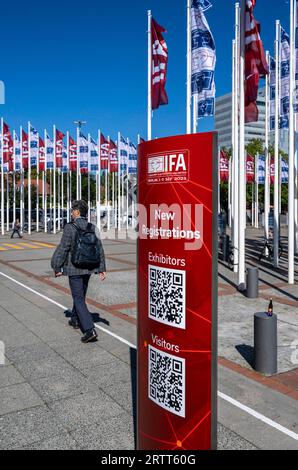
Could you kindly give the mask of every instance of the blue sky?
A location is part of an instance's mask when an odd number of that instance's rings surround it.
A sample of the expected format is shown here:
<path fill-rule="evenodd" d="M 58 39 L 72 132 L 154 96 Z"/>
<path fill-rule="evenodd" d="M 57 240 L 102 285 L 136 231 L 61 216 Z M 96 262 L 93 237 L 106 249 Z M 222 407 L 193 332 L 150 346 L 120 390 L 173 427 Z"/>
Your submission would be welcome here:
<path fill-rule="evenodd" d="M 12 2 L 2 2 L 0 22 L 1 51 L 0 78 L 6 85 L 6 104 L 1 106 L 0 112 L 13 129 L 25 124 L 29 120 L 40 131 L 55 124 L 64 131 L 69 130 L 74 134 L 74 120 L 81 119 L 88 121 L 85 130 L 95 135 L 99 127 L 105 134 L 115 137 L 118 130 L 134 140 L 138 132 L 146 138 L 147 60 L 147 9 L 151 9 L 155 19 L 167 29 L 166 39 L 169 51 L 169 67 L 167 89 L 170 104 L 161 108 L 154 113 L 153 126 L 153 135 L 157 137 L 185 133 L 186 21 L 186 0 L 128 0 L 124 1 L 78 0 L 26 0 Z M 234 0 L 212 0 L 213 8 L 206 13 L 217 47 L 216 87 L 218 96 L 231 91 L 231 43 L 234 33 Z M 275 20 L 280 18 L 283 28 L 289 30 L 289 0 L 258 0 L 254 15 L 261 22 L 263 45 L 273 53 L 273 43 L 275 36 Z M 213 119 L 199 120 L 198 131 L 213 130 Z"/>

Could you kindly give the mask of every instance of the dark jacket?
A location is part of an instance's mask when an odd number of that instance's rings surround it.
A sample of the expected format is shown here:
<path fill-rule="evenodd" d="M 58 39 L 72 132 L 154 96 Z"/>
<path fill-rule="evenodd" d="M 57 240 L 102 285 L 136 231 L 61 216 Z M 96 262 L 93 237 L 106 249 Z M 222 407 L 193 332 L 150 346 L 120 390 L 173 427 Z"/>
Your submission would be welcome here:
<path fill-rule="evenodd" d="M 51 261 L 51 267 L 56 273 L 63 272 L 63 275 L 71 276 L 89 274 L 102 272 L 106 272 L 105 257 L 104 252 L 100 238 L 101 262 L 100 267 L 93 270 L 81 269 L 75 267 L 71 262 L 71 253 L 73 249 L 77 232 L 75 228 L 71 222 L 65 225 L 63 233 L 62 238 L 53 255 Z M 82 230 L 86 229 L 88 223 L 87 219 L 83 218 L 77 218 L 75 222 Z M 96 232 L 99 239 L 99 233 L 96 228 Z"/>

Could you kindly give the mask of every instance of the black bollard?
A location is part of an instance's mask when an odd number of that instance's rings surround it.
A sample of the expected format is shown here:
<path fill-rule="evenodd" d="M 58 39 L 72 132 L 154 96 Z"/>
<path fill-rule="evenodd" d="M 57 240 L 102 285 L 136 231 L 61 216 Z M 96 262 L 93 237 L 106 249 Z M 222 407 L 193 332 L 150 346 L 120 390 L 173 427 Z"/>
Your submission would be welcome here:
<path fill-rule="evenodd" d="M 229 235 L 223 235 L 222 238 L 222 247 L 223 261 L 227 262 L 229 258 L 230 243 L 230 239 Z"/>
<path fill-rule="evenodd" d="M 246 284 L 247 288 L 247 293 L 246 291 L 247 298 L 249 298 L 253 299 L 258 298 L 259 294 L 258 287 L 258 268 L 256 267 L 250 267 L 252 268 L 247 268 L 247 280 Z"/>
<path fill-rule="evenodd" d="M 272 375 L 277 373 L 277 317 L 274 313 L 271 317 L 264 312 L 254 314 L 254 361 L 255 359 L 254 367 L 256 371 L 266 375 Z"/>

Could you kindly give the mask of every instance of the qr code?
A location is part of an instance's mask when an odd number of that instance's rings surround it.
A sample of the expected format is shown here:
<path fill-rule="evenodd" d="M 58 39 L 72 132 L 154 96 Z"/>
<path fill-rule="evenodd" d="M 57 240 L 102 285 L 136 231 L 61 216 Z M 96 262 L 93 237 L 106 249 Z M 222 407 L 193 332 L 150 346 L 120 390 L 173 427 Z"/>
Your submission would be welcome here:
<path fill-rule="evenodd" d="M 148 282 L 149 318 L 176 328 L 185 329 L 185 271 L 167 269 L 149 265 Z"/>
<path fill-rule="evenodd" d="M 149 345 L 149 379 L 148 388 L 149 398 L 161 407 L 181 417 L 185 417 L 185 359 L 176 357 L 160 351 Z"/>

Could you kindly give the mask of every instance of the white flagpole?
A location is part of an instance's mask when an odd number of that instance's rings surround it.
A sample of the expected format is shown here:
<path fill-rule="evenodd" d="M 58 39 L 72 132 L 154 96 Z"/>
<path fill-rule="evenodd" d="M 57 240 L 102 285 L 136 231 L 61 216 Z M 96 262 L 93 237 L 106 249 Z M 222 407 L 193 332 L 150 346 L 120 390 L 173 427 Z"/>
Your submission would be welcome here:
<path fill-rule="evenodd" d="M 295 192 L 294 190 L 295 196 L 295 223 L 294 221 L 295 227 L 295 231 L 294 229 L 295 235 L 295 255 L 297 255 L 298 253 L 298 180 L 297 182 L 298 176 L 298 164 L 297 143 L 297 113 L 294 118 L 295 122 L 295 168 L 294 173 L 295 171 L 295 179 L 294 177 L 295 184 Z"/>
<path fill-rule="evenodd" d="M 67 130 L 67 157 L 68 161 L 67 180 L 67 223 L 69 223 L 70 219 L 70 211 L 71 197 L 70 193 L 71 183 L 71 178 L 70 161 L 70 157 L 69 138 L 69 133 Z"/>
<path fill-rule="evenodd" d="M 115 229 L 115 219 L 116 221 L 115 216 L 115 172 L 113 172 L 112 177 L 112 203 L 113 213 L 114 227 Z"/>
<path fill-rule="evenodd" d="M 100 221 L 101 221 L 100 217 L 101 213 L 101 132 L 102 131 L 98 130 L 98 142 L 99 162 L 99 167 L 97 179 L 97 203 L 96 207 L 97 213 L 97 226 L 100 232 L 101 228 L 101 224 Z"/>
<path fill-rule="evenodd" d="M 15 151 L 16 147 L 16 133 L 17 132 L 13 131 L 13 150 L 14 154 L 13 171 L 13 224 L 15 224 L 16 220 L 16 155 Z"/>
<path fill-rule="evenodd" d="M 80 175 L 80 158 L 79 139 L 79 129 L 77 126 L 77 162 L 76 187 L 76 199 L 79 200 L 80 198 L 80 186 L 79 188 L 80 179 L 79 175 Z"/>
<path fill-rule="evenodd" d="M 44 142 L 45 162 L 45 170 L 43 175 L 44 193 L 44 232 L 47 233 L 47 177 L 46 179 L 47 173 L 47 134 L 45 129 L 44 132 Z"/>
<path fill-rule="evenodd" d="M 106 180 L 107 184 L 106 191 L 107 199 L 106 203 L 107 207 L 107 230 L 110 230 L 110 184 L 109 186 L 110 178 L 110 137 L 108 136 L 109 147 L 108 160 L 108 167 Z"/>
<path fill-rule="evenodd" d="M 128 231 L 129 225 L 128 221 L 129 209 L 129 180 L 128 182 L 129 176 L 129 139 L 127 139 L 128 150 L 127 165 L 127 171 L 126 188 L 126 211 L 127 215 L 126 220 L 126 228 Z"/>
<path fill-rule="evenodd" d="M 291 0 L 290 5 L 290 81 L 289 124 L 289 171 L 288 194 L 288 284 L 295 284 L 295 236 L 294 232 L 295 228 L 295 133 L 294 120 L 295 116 L 294 111 L 295 72 L 296 63 L 295 56 L 295 31 L 296 27 L 295 22 L 295 0 Z"/>
<path fill-rule="evenodd" d="M 3 158 L 4 154 L 3 149 L 3 141 L 4 143 L 3 134 L 3 118 L 1 118 L 1 232 L 3 236 L 4 234 L 4 226 L 5 228 L 4 221 L 4 165 Z"/>
<path fill-rule="evenodd" d="M 234 75 L 234 100 L 233 125 L 234 131 L 233 154 L 233 199 L 234 203 L 233 214 L 233 236 L 232 243 L 234 247 L 234 273 L 238 273 L 239 267 L 239 65 L 240 53 L 239 34 L 240 12 L 239 3 L 236 3 L 235 8 L 235 52 Z"/>
<path fill-rule="evenodd" d="M 121 188 L 120 180 L 121 166 L 121 155 L 120 146 L 121 136 L 119 131 L 118 133 L 118 205 L 117 203 L 118 209 L 118 229 L 120 232 L 121 228 L 121 192 L 120 194 Z"/>
<path fill-rule="evenodd" d="M 9 162 L 7 166 L 6 183 L 6 230 L 8 233 L 9 229 L 9 205 L 10 207 L 9 200 Z"/>
<path fill-rule="evenodd" d="M 191 133 L 191 75 L 192 71 L 191 56 L 191 0 L 187 0 L 187 79 L 186 84 L 187 82 L 186 105 L 186 133 L 189 134 Z"/>
<path fill-rule="evenodd" d="M 54 124 L 53 129 L 53 135 L 54 155 L 53 174 L 53 233 L 56 234 L 56 215 L 57 217 L 56 210 L 56 127 Z"/>
<path fill-rule="evenodd" d="M 32 234 L 31 233 L 31 209 L 32 205 L 31 200 L 31 135 L 30 128 L 31 126 L 29 121 L 28 123 L 28 177 L 27 181 L 28 195 L 28 235 Z"/>
<path fill-rule="evenodd" d="M 61 206 L 60 202 L 61 192 L 61 170 L 62 169 L 58 168 L 57 175 L 57 192 L 58 212 L 57 210 L 58 216 L 57 224 L 58 226 L 58 232 L 60 232 L 61 227 L 60 220 Z"/>
<path fill-rule="evenodd" d="M 265 173 L 264 196 L 264 226 L 265 238 L 268 239 L 269 237 L 269 223 L 270 201 L 270 166 L 269 143 L 269 114 L 270 106 L 269 83 L 270 75 L 268 74 L 265 79 L 266 80 L 265 89 Z M 269 66 L 270 56 L 268 50 L 266 53 L 266 61 Z"/>
<path fill-rule="evenodd" d="M 232 205 L 231 198 L 231 193 L 232 193 L 231 189 L 232 179 L 231 171 L 232 165 L 232 161 L 230 157 L 229 160 L 229 168 L 228 187 L 228 223 L 230 228 L 232 225 L 232 212 L 231 203 Z"/>
<path fill-rule="evenodd" d="M 36 231 L 38 234 L 39 230 L 39 188 L 40 190 L 39 185 L 39 133 L 38 135 L 37 154 L 36 168 L 37 172 L 36 191 Z"/>
<path fill-rule="evenodd" d="M 253 228 L 255 225 L 255 187 L 254 183 L 251 183 L 252 191 L 252 198 L 251 215 L 252 213 L 251 220 L 252 223 L 251 224 Z"/>
<path fill-rule="evenodd" d="M 89 132 L 88 134 L 88 166 L 87 183 L 87 187 L 88 205 L 88 222 L 92 221 L 91 220 L 91 211 L 90 184 L 90 170 L 91 170 L 90 166 L 91 150 L 90 152 L 91 144 L 91 136 Z"/>
<path fill-rule="evenodd" d="M 20 220 L 21 230 L 23 233 L 24 217 L 24 177 L 23 158 L 23 140 L 22 135 L 23 133 L 22 126 L 20 126 L 20 139 L 21 159 L 21 176 L 20 195 Z"/>
<path fill-rule="evenodd" d="M 107 227 L 108 225 L 108 220 L 109 216 L 108 213 L 108 169 L 109 168 L 105 169 L 105 206 L 107 210 Z M 108 152 L 108 168 L 109 166 L 109 150 Z M 110 140 L 109 135 L 108 137 L 108 143 Z"/>
<path fill-rule="evenodd" d="M 147 137 L 148 141 L 152 139 L 152 46 L 151 31 L 152 17 L 151 10 L 148 10 L 147 14 L 148 16 L 148 90 L 147 113 Z"/>
<path fill-rule="evenodd" d="M 257 154 L 255 158 L 255 228 L 259 229 L 259 170 L 258 172 L 259 164 L 259 155 Z"/>
<path fill-rule="evenodd" d="M 275 134 L 274 171 L 274 266 L 277 268 L 279 264 L 279 133 L 280 99 L 280 31 L 280 21 L 277 19 L 276 24 L 275 56 L 276 67 L 276 71 L 275 110 Z"/>
<path fill-rule="evenodd" d="M 246 183 L 245 160 L 245 94 L 244 90 L 245 70 L 245 26 L 246 4 L 246 0 L 241 0 L 241 16 L 240 39 L 240 75 L 239 79 L 240 85 L 240 91 L 239 95 L 240 103 L 239 108 L 240 112 L 239 125 L 239 269 L 238 276 L 239 290 L 245 289 L 245 239 L 246 217 Z"/>
<path fill-rule="evenodd" d="M 64 176 L 63 167 L 61 170 L 61 215 L 63 221 L 64 213 Z"/>
<path fill-rule="evenodd" d="M 198 95 L 196 94 L 194 95 L 193 96 L 193 133 L 197 133 L 197 127 L 198 117 L 197 119 L 198 113 Z"/>

